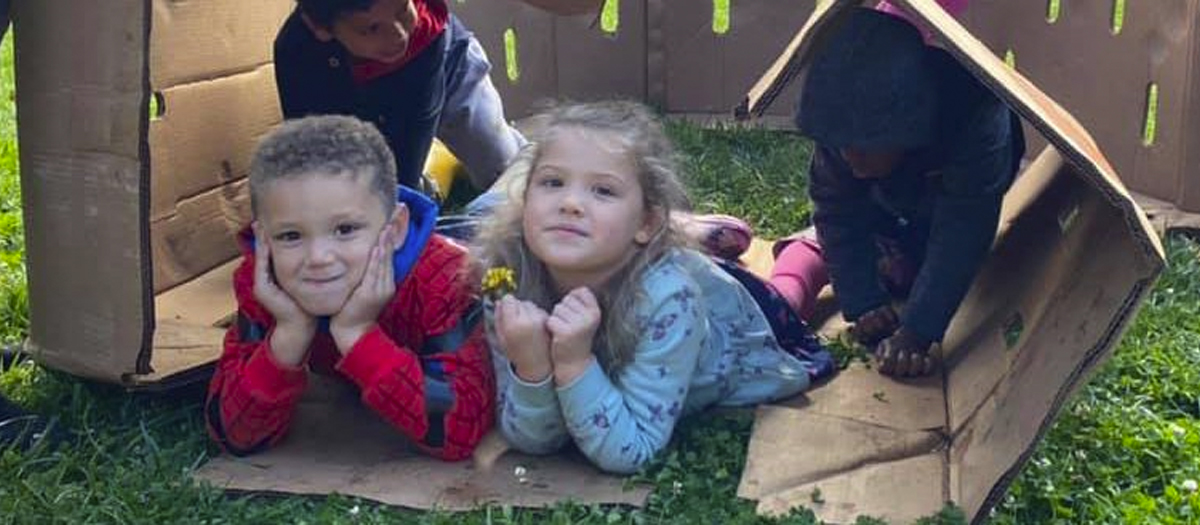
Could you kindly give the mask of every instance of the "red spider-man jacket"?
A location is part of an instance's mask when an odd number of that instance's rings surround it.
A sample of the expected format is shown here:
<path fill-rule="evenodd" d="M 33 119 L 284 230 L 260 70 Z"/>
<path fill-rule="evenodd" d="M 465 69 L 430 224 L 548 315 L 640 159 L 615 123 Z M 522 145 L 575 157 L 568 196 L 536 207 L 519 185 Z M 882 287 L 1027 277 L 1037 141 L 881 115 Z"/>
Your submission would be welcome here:
<path fill-rule="evenodd" d="M 377 327 L 363 336 L 343 358 L 326 329 L 317 331 L 305 364 L 314 372 L 339 375 L 359 386 L 363 402 L 429 454 L 448 460 L 466 459 L 494 421 L 494 380 L 483 330 L 482 312 L 461 268 L 466 264 L 466 250 L 441 236 L 430 235 L 400 283 L 393 299 L 380 314 Z M 293 411 L 308 381 L 305 367 L 291 368 L 275 362 L 268 346 L 274 319 L 253 296 L 254 257 L 252 237 L 247 230 L 241 235 L 244 259 L 234 275 L 234 286 L 239 306 L 238 321 L 226 333 L 223 354 L 210 384 L 205 414 L 210 435 L 226 451 L 236 455 L 253 454 L 274 445 L 286 434 Z"/>

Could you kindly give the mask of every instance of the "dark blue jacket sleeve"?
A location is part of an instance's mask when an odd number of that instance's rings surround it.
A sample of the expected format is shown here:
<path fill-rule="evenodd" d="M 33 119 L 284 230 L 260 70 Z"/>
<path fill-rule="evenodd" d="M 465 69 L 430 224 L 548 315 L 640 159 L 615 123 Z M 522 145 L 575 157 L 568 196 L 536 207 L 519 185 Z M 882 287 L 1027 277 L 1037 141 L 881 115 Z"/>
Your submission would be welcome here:
<path fill-rule="evenodd" d="M 881 211 L 870 197 L 870 182 L 854 178 L 836 150 L 817 145 L 811 165 L 809 191 L 814 207 L 814 221 L 832 282 L 839 302 L 846 319 L 853 321 L 863 314 L 890 301 L 879 280 L 877 265 L 879 254 L 874 238 L 878 222 L 884 219 Z"/>
<path fill-rule="evenodd" d="M 998 99 L 990 96 L 966 121 L 953 141 L 949 142 L 948 162 L 943 166 L 934 206 L 924 260 L 901 318 L 902 324 L 917 335 L 929 340 L 940 340 L 978 270 L 989 251 L 995 235 L 1003 196 L 1013 181 L 1017 158 L 1023 150 L 1023 143 L 1015 146 L 1014 141 L 1023 140 L 1010 110 Z"/>

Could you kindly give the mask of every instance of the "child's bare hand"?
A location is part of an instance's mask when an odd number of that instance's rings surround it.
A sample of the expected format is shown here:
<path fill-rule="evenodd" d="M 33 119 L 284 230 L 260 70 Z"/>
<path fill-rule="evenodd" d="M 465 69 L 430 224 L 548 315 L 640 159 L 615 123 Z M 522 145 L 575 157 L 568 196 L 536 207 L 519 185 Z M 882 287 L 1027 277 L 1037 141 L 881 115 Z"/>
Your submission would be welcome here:
<path fill-rule="evenodd" d="M 862 315 L 856 321 L 850 332 L 859 343 L 871 347 L 893 334 L 899 327 L 899 318 L 890 305 L 883 305 Z"/>
<path fill-rule="evenodd" d="M 277 361 L 285 365 L 295 366 L 302 362 L 316 328 L 315 318 L 302 309 L 294 299 L 276 283 L 270 273 L 271 255 L 268 239 L 262 234 L 259 224 L 255 222 L 252 226 L 257 241 L 256 246 L 253 293 L 255 298 L 275 319 L 275 327 L 272 333 L 270 347 Z"/>
<path fill-rule="evenodd" d="M 375 325 L 382 310 L 395 296 L 395 283 L 392 259 L 395 248 L 395 238 L 393 227 L 390 223 L 381 230 L 371 254 L 362 278 L 340 311 L 333 316 L 330 322 L 330 331 L 339 350 L 344 356 L 361 337 Z"/>
<path fill-rule="evenodd" d="M 536 383 L 545 379 L 552 371 L 550 351 L 550 336 L 546 326 L 549 315 L 534 303 L 517 299 L 511 295 L 505 295 L 496 303 L 496 327 L 500 343 L 508 359 L 512 364 L 518 376 L 524 381 Z"/>
<path fill-rule="evenodd" d="M 875 356 L 881 373 L 898 377 L 921 376 L 930 374 L 938 367 L 939 361 L 938 356 L 931 352 L 932 342 L 923 339 L 902 326 L 892 335 L 881 342 L 876 350 Z"/>
<path fill-rule="evenodd" d="M 568 384 L 584 371 L 593 359 L 593 337 L 601 322 L 601 310 L 593 293 L 587 287 L 580 287 L 571 291 L 556 305 L 551 313 L 546 325 L 551 335 L 551 354 L 556 382 L 561 385 Z"/>

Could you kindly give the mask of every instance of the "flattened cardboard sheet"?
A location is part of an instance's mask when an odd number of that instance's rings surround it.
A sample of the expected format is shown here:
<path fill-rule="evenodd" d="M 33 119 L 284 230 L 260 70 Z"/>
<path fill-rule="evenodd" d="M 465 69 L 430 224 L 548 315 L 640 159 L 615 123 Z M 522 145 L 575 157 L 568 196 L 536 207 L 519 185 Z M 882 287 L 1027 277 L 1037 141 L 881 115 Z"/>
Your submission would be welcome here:
<path fill-rule="evenodd" d="M 625 479 L 601 474 L 580 455 L 557 454 L 540 458 L 507 451 L 490 468 L 478 467 L 472 460 L 450 463 L 419 454 L 398 433 L 360 403 L 355 387 L 332 378 L 310 376 L 309 388 L 296 411 L 290 433 L 278 447 L 244 459 L 224 455 L 211 460 L 195 473 L 195 477 L 223 489 L 317 495 L 336 493 L 417 509 L 468 510 L 490 503 L 526 507 L 546 507 L 562 501 L 642 506 L 651 489 L 626 485 Z"/>
<path fill-rule="evenodd" d="M 943 342 L 944 365 L 942 374 L 924 382 L 944 395 L 894 395 L 895 387 L 913 388 L 912 380 L 892 380 L 868 370 L 850 369 L 785 408 L 768 406 L 758 413 L 739 495 L 759 500 L 760 512 L 781 513 L 791 506 L 807 505 L 826 521 L 849 522 L 859 513 L 905 521 L 937 512 L 946 501 L 955 501 L 976 522 L 998 501 L 1066 400 L 1111 352 L 1164 265 L 1161 243 L 1090 135 L 1073 117 L 1020 75 L 1012 71 L 930 0 L 896 0 L 918 23 L 933 30 L 956 57 L 1009 104 L 1051 145 L 1029 164 L 1006 195 L 994 249 L 960 307 Z M 822 37 L 856 1 L 835 1 L 821 5 L 784 54 L 750 93 L 742 110 L 749 115 L 760 114 L 791 77 L 802 76 L 806 57 L 819 46 Z M 860 442 L 880 433 L 913 445 L 873 450 Z M 926 430 L 943 439 L 928 443 L 899 437 Z M 813 501 L 812 492 L 819 488 L 823 504 Z"/>

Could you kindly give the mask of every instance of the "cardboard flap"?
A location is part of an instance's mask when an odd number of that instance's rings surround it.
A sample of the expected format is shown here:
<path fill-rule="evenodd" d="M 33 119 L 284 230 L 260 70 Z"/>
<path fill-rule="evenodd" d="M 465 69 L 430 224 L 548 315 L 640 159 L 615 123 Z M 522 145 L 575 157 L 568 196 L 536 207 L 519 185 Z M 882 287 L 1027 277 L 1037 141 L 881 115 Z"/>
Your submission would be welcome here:
<path fill-rule="evenodd" d="M 420 509 L 467 510 L 489 503 L 538 508 L 569 500 L 581 503 L 612 503 L 642 506 L 650 490 L 645 487 L 625 487 L 625 478 L 603 475 L 583 458 L 559 454 L 537 457 L 508 452 L 487 468 L 478 467 L 471 461 L 447 463 L 418 453 L 397 432 L 360 402 L 356 387 L 336 379 L 310 375 L 309 387 L 296 410 L 289 435 L 276 448 L 243 459 L 224 455 L 211 460 L 195 473 L 196 477 L 224 489 L 320 495 L 335 493 L 361 497 L 385 503 Z"/>
<path fill-rule="evenodd" d="M 991 259 L 982 271 L 956 317 L 955 333 L 946 339 L 953 352 L 948 362 L 947 391 L 951 432 L 954 436 L 951 457 L 951 497 L 969 512 L 990 508 L 998 500 L 1068 397 L 1113 350 L 1144 297 L 1148 294 L 1161 265 L 1141 258 L 1138 240 L 1127 230 L 1120 214 L 1051 148 L 1022 176 L 1029 180 L 1050 179 L 1038 197 L 1015 221 L 1008 232 L 998 240 Z M 1013 189 L 1018 195 L 1025 185 Z"/>

